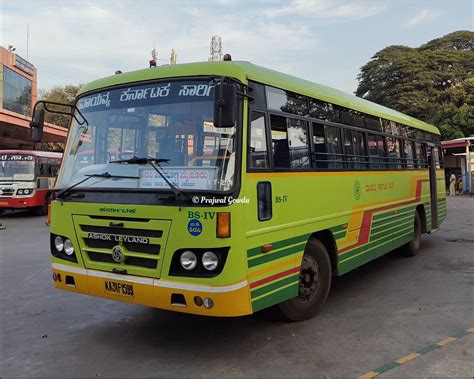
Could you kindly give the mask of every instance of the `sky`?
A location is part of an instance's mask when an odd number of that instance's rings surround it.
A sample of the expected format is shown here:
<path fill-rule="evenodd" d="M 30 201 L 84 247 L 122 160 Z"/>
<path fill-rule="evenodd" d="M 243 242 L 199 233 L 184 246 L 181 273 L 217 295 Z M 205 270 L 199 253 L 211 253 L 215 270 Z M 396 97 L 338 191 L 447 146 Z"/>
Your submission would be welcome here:
<path fill-rule="evenodd" d="M 247 61 L 352 93 L 356 90 L 358 70 L 378 51 L 390 45 L 405 45 L 414 47 L 457 30 L 473 30 L 474 0 L 291 0 L 287 1 L 269 0 L 209 0 L 203 1 L 173 0 L 0 0 L 0 39 L 2 46 L 14 45 L 19 55 L 33 63 L 38 68 L 38 87 L 44 90 L 56 85 L 80 84 L 113 74 L 117 69 L 124 72 L 148 67 L 153 47 L 158 51 L 158 64 L 168 64 L 171 49 L 177 51 L 177 63 L 205 61 L 209 58 L 209 46 L 212 35 L 222 36 L 223 53 L 231 53 L 233 60 Z M 27 27 L 29 31 L 27 50 Z"/>

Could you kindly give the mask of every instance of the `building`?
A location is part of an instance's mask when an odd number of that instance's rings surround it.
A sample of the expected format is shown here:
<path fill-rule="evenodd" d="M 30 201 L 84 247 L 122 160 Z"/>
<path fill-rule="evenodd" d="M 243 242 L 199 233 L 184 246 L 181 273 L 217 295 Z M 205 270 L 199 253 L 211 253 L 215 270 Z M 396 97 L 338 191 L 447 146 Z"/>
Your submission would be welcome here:
<path fill-rule="evenodd" d="M 447 141 L 442 141 L 442 146 L 444 154 L 445 169 L 447 179 L 453 173 L 457 177 L 461 177 L 462 181 L 462 192 L 474 193 L 474 137 L 465 137 Z"/>
<path fill-rule="evenodd" d="M 0 46 L 0 149 L 34 149 L 34 143 L 31 143 L 29 139 L 30 132 L 29 123 L 31 119 L 32 107 L 37 99 L 37 69 L 29 62 L 8 49 Z M 43 142 L 65 142 L 67 132 L 65 128 L 45 122 Z"/>

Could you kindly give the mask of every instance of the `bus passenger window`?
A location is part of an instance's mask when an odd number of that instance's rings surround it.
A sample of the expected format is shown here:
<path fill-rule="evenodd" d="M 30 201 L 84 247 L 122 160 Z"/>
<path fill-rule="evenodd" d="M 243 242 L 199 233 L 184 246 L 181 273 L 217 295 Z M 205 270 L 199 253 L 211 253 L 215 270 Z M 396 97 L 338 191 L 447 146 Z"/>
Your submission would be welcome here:
<path fill-rule="evenodd" d="M 418 168 L 425 168 L 426 163 L 425 158 L 424 152 L 423 151 L 422 146 L 420 142 L 415 142 L 415 152 L 416 158 L 415 160 L 417 169 Z"/>
<path fill-rule="evenodd" d="M 348 163 L 348 168 L 358 169 L 362 169 L 366 168 L 366 156 L 365 151 L 364 136 L 362 132 L 346 129 L 344 135 L 345 133 L 345 141 L 344 143 L 345 147 L 345 151 Z"/>
<path fill-rule="evenodd" d="M 271 134 L 272 148 L 275 168 L 290 168 L 290 160 L 287 129 L 286 118 L 281 116 L 271 115 L 270 119 L 271 127 Z"/>
<path fill-rule="evenodd" d="M 413 142 L 409 141 L 404 141 L 404 149 L 406 161 L 407 168 L 414 168 L 414 153 Z"/>
<path fill-rule="evenodd" d="M 315 123 L 313 123 L 313 135 L 314 157 L 314 163 L 316 168 L 324 168 L 324 169 L 328 168 L 328 154 L 326 140 L 325 136 L 324 125 Z"/>
<path fill-rule="evenodd" d="M 309 147 L 307 125 L 305 121 L 295 119 L 287 118 L 288 126 L 289 148 L 290 162 L 291 168 L 300 169 L 310 168 L 311 164 L 309 156 Z"/>
<path fill-rule="evenodd" d="M 340 169 L 344 167 L 343 158 L 342 143 L 341 134 L 341 129 L 337 127 L 333 126 L 325 126 L 325 132 L 326 142 L 328 153 L 328 168 Z"/>
<path fill-rule="evenodd" d="M 260 112 L 251 112 L 250 134 L 249 157 L 249 164 L 250 168 L 269 168 L 266 134 L 265 119 L 265 114 Z"/>
<path fill-rule="evenodd" d="M 370 168 L 377 169 L 386 168 L 386 153 L 384 143 L 384 137 L 380 135 L 368 134 L 367 137 L 368 150 L 370 159 Z"/>
<path fill-rule="evenodd" d="M 401 157 L 400 140 L 392 137 L 387 137 L 387 146 L 389 162 L 389 168 L 394 169 L 399 169 L 402 167 L 401 164 Z"/>

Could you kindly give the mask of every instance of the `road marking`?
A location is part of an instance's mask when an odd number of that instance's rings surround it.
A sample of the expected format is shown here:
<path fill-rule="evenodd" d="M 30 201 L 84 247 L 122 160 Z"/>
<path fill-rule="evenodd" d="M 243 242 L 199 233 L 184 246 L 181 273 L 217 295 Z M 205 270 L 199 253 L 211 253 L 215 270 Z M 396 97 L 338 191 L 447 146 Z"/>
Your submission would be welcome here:
<path fill-rule="evenodd" d="M 415 359 L 421 355 L 422 354 L 417 353 L 413 353 L 394 361 L 397 363 L 402 364 L 412 360 Z"/>
<path fill-rule="evenodd" d="M 440 341 L 439 341 L 435 343 L 439 346 L 443 346 L 448 344 L 452 342 L 457 340 L 458 339 L 453 337 L 450 337 L 446 338 Z"/>
<path fill-rule="evenodd" d="M 474 327 L 459 332 L 452 336 L 443 339 L 437 342 L 424 347 L 416 352 L 412 353 L 382 366 L 374 370 L 368 372 L 358 377 L 360 379 L 370 379 L 375 377 L 392 369 L 415 359 L 419 357 L 441 348 L 455 341 L 460 339 L 469 334 L 474 333 Z"/>

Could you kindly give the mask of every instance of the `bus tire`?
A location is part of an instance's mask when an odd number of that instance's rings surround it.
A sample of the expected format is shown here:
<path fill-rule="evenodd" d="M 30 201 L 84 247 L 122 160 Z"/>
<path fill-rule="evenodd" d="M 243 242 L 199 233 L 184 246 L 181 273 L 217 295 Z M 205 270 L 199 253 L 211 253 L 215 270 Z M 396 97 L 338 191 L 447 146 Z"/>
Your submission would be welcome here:
<path fill-rule="evenodd" d="M 34 207 L 33 211 L 34 215 L 39 216 L 43 216 L 48 214 L 48 208 L 50 201 L 50 194 L 48 194 L 45 196 L 45 200 L 43 204 L 43 205 L 35 207 Z"/>
<path fill-rule="evenodd" d="M 411 257 L 415 256 L 420 253 L 421 239 L 421 229 L 422 227 L 421 222 L 421 218 L 419 212 L 415 210 L 414 225 L 414 236 L 412 240 L 406 244 L 402 246 L 402 252 L 404 256 Z"/>
<path fill-rule="evenodd" d="M 318 239 L 311 239 L 306 246 L 301 265 L 299 281 L 299 293 L 298 297 L 288 300 L 277 305 L 278 309 L 283 318 L 290 321 L 302 321 L 314 317 L 318 312 L 326 300 L 330 290 L 332 277 L 330 257 L 324 245 Z"/>

